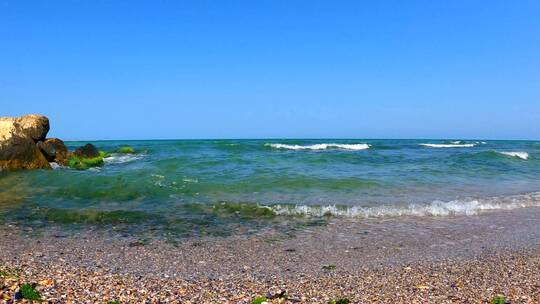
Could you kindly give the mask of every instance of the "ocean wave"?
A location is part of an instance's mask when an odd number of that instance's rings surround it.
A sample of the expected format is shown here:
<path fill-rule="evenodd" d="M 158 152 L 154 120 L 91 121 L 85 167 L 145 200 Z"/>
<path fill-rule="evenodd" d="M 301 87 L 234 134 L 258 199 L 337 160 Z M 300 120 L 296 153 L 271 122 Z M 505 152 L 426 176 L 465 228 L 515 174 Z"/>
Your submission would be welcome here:
<path fill-rule="evenodd" d="M 455 142 L 451 142 L 453 143 L 445 144 L 440 144 L 424 143 L 418 144 L 421 146 L 423 146 L 433 148 L 451 148 L 468 147 L 472 147 L 476 146 L 476 143 L 467 143 Z"/>
<path fill-rule="evenodd" d="M 529 207 L 540 207 L 540 193 L 535 193 L 505 197 L 498 197 L 483 199 L 459 200 L 445 201 L 436 201 L 426 204 L 411 204 L 403 206 L 389 206 L 391 205 L 369 207 L 355 206 L 343 206 L 333 205 L 321 206 L 299 205 L 282 205 L 264 206 L 264 208 L 270 208 L 276 215 L 289 216 L 321 217 L 326 216 L 333 216 L 351 218 L 373 218 L 388 217 L 411 216 L 438 216 L 461 215 L 475 215 L 483 211 L 506 210 Z"/>
<path fill-rule="evenodd" d="M 516 157 L 521 159 L 526 160 L 529 158 L 529 154 L 526 152 L 496 152 L 507 156 L 514 157 Z"/>
<path fill-rule="evenodd" d="M 137 160 L 142 158 L 142 155 L 124 154 L 113 153 L 110 156 L 103 159 L 106 164 L 120 164 L 129 162 Z"/>
<path fill-rule="evenodd" d="M 326 143 L 307 145 L 293 145 L 277 143 L 266 143 L 265 146 L 277 149 L 300 150 L 320 150 L 333 149 L 356 150 L 362 150 L 369 149 L 370 145 L 362 143 L 360 144 L 344 144 L 330 143 Z"/>

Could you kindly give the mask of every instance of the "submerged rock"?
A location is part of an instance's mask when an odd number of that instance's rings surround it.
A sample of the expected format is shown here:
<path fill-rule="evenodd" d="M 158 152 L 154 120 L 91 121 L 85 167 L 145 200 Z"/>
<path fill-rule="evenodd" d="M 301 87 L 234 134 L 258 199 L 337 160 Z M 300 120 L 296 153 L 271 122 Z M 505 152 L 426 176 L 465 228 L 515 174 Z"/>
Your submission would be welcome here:
<path fill-rule="evenodd" d="M 68 158 L 68 150 L 63 141 L 57 138 L 51 138 L 41 141 L 36 144 L 45 157 L 49 162 L 55 162 L 61 165 L 66 165 Z"/>
<path fill-rule="evenodd" d="M 49 121 L 47 117 L 33 114 L 20 117 L 0 117 L 0 170 L 33 169 L 50 169 L 51 167 L 49 163 L 36 144 L 37 141 L 44 140 L 49 130 Z"/>

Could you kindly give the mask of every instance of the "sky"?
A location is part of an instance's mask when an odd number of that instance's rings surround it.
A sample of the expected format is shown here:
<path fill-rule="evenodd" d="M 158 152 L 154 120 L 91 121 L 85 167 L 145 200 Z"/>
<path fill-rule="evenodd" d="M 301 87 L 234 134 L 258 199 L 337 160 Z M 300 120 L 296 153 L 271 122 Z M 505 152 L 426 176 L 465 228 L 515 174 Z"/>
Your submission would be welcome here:
<path fill-rule="evenodd" d="M 540 1 L 436 1 L 315 1 L 288 0 L 226 1 L 50 1 L 0 0 L 0 116 L 15 116 L 31 113 L 48 115 L 51 125 L 49 136 L 70 140 L 124 139 L 246 138 L 379 138 L 540 139 Z"/>

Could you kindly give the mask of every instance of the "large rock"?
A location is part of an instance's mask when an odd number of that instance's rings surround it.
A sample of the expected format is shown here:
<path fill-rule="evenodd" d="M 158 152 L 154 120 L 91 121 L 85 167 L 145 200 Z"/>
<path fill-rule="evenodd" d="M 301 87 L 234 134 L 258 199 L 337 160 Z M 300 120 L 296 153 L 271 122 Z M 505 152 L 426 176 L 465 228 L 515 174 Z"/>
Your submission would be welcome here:
<path fill-rule="evenodd" d="M 62 165 L 66 165 L 68 157 L 68 150 L 63 141 L 57 138 L 50 138 L 43 141 L 37 142 L 37 146 L 45 157 L 49 162 L 55 162 Z"/>
<path fill-rule="evenodd" d="M 0 141 L 7 140 L 14 136 L 31 138 L 34 142 L 45 140 L 45 139 L 50 127 L 48 117 L 41 115 L 32 114 L 19 117 L 0 117 Z"/>
<path fill-rule="evenodd" d="M 76 156 L 80 158 L 92 158 L 97 157 L 100 155 L 98 150 L 93 144 L 87 143 L 87 144 L 76 149 L 73 153 Z"/>
<path fill-rule="evenodd" d="M 52 167 L 31 138 L 25 137 L 15 136 L 6 141 L 0 141 L 0 171 L 5 170 L 28 169 L 49 169 Z"/>
<path fill-rule="evenodd" d="M 0 117 L 0 170 L 31 169 L 50 169 L 51 167 L 49 163 L 35 143 L 40 140 L 44 140 L 49 130 L 49 121 L 47 117 L 40 115 L 27 115 L 20 117 Z"/>
<path fill-rule="evenodd" d="M 46 116 L 40 115 L 32 114 L 30 115 L 23 116 L 19 119 L 19 123 L 22 129 L 23 133 L 31 137 L 35 141 L 42 141 L 46 139 L 46 136 L 50 129 L 49 120 Z"/>

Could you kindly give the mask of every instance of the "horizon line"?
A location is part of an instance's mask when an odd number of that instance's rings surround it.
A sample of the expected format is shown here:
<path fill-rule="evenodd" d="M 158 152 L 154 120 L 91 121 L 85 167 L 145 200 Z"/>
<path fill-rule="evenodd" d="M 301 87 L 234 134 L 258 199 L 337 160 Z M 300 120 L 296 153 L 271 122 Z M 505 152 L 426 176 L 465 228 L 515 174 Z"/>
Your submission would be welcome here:
<path fill-rule="evenodd" d="M 368 137 L 364 138 L 358 137 L 271 137 L 249 138 L 244 138 L 169 138 L 127 139 L 72 139 L 62 140 L 66 142 L 76 142 L 89 141 L 93 142 L 114 141 L 200 141 L 221 140 L 225 141 L 230 140 L 298 140 L 412 140 L 437 140 L 439 141 L 444 140 L 485 141 L 540 141 L 540 139 L 506 139 L 484 138 L 412 138 L 382 138 Z"/>

